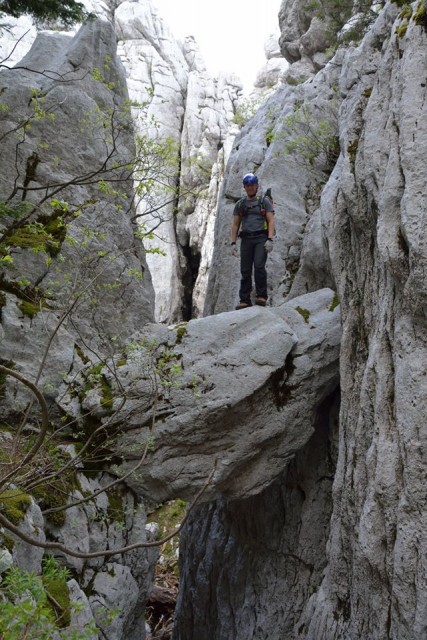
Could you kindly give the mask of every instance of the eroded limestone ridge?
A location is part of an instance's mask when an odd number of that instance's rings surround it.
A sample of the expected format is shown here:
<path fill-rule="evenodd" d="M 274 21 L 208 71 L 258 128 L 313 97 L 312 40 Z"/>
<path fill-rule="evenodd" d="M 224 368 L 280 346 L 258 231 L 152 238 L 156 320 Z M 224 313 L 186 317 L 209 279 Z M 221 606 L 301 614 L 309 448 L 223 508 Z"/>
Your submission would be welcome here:
<path fill-rule="evenodd" d="M 387 3 L 363 39 L 326 60 L 324 40 L 315 44 L 303 35 L 320 23 L 298 19 L 291 34 L 283 25 L 282 48 L 294 64 L 303 63 L 312 79 L 290 74 L 301 84 L 282 86 L 244 128 L 233 144 L 217 211 L 213 257 L 204 318 L 171 327 L 146 322 L 153 319 L 149 280 L 134 281 L 134 270 L 145 268 L 142 245 L 134 239 L 132 222 L 109 203 L 92 203 L 99 189 L 79 184 L 66 200 L 88 208 L 70 221 L 69 237 L 81 243 L 88 234 L 96 250 L 94 265 L 104 258 L 95 221 L 100 221 L 111 251 L 131 249 L 129 260 L 109 264 L 103 309 L 84 296 L 73 319 L 58 325 L 62 311 L 51 300 L 69 303 L 70 296 L 40 297 L 40 287 L 60 262 L 60 253 L 46 258 L 30 250 L 38 233 L 51 250 L 60 248 L 69 264 L 81 266 L 75 242 L 65 244 L 61 228 L 50 229 L 48 238 L 38 226 L 9 238 L 14 261 L 1 276 L 8 284 L 1 297 L 2 359 L 36 380 L 50 334 L 56 331 L 39 383 L 47 396 L 55 425 L 62 427 L 60 417 L 71 416 L 74 426 L 99 429 L 109 454 L 108 471 L 118 477 L 135 466 L 146 448 L 147 460 L 126 481 L 135 491 L 162 500 L 175 496 L 191 497 L 211 479 L 181 538 L 182 582 L 175 633 L 176 639 L 264 640 L 368 638 L 418 639 L 426 634 L 425 534 L 426 268 L 425 216 L 426 154 L 426 55 L 425 4 L 400 9 Z M 122 77 L 113 46 L 113 29 L 96 24 L 84 29 L 73 42 L 59 34 L 49 39 L 55 70 L 66 74 L 95 67 L 109 77 L 84 76 L 84 92 L 44 76 L 36 82 L 24 70 L 13 84 L 0 72 L 19 118 L 44 112 L 57 104 L 61 135 L 52 135 L 53 127 L 25 129 L 25 145 L 7 135 L 1 176 L 10 195 L 18 185 L 22 201 L 32 202 L 30 187 L 46 189 L 47 180 L 66 178 L 68 169 L 90 172 L 105 149 L 104 118 L 125 96 L 104 86 Z M 240 274 L 227 249 L 231 211 L 241 191 L 241 175 L 255 168 L 263 187 L 273 186 L 278 232 L 269 266 L 271 308 L 233 312 Z M 100 114 L 98 143 L 91 147 L 74 127 L 83 107 Z M 3 384 L 2 419 L 11 419 L 23 400 L 16 384 Z M 310 130 L 328 144 L 319 151 L 292 144 L 303 133 L 310 140 Z M 41 38 L 31 54 L 44 69 L 47 38 Z M 130 127 L 118 146 L 122 159 L 133 146 Z M 55 149 L 66 147 L 67 166 L 57 165 Z M 137 605 L 144 603 L 144 589 L 132 592 Z M 62 216 L 65 204 L 58 201 L 50 209 Z M 9 113 L 2 108 L 2 121 L 10 132 Z M 95 534 L 84 542 L 106 544 Z M 130 207 L 134 192 L 124 194 Z M 49 163 L 36 158 L 50 153 Z M 122 640 L 123 628 L 112 637 Z M 137 15 L 132 30 L 141 24 Z"/>
<path fill-rule="evenodd" d="M 328 285 L 337 291 L 341 306 L 343 333 L 340 357 L 341 405 L 337 430 L 336 396 L 326 408 L 323 425 L 278 481 L 257 498 L 240 501 L 218 501 L 201 509 L 191 522 L 183 539 L 183 579 L 175 638 L 271 639 L 418 638 L 426 634 L 426 587 L 423 564 L 417 559 L 425 556 L 426 376 L 426 248 L 425 211 L 427 130 L 425 71 L 427 67 L 424 2 L 399 10 L 393 3 L 385 5 L 362 41 L 337 52 L 330 62 L 309 80 L 293 88 L 281 87 L 242 132 L 231 153 L 216 229 L 218 244 L 225 242 L 233 202 L 238 195 L 240 174 L 252 161 L 264 186 L 275 186 L 279 241 L 269 268 L 273 300 L 288 299 Z M 330 168 L 305 155 L 303 145 L 292 156 L 286 143 L 302 129 L 287 118 L 307 107 L 315 132 L 327 109 L 331 114 L 336 103 L 338 152 Z M 214 256 L 208 311 L 220 312 L 234 302 L 239 283 L 231 259 Z M 282 33 L 282 49 L 314 69 L 301 36 L 310 29 L 310 20 L 303 21 L 301 3 L 283 3 L 297 20 L 288 17 Z M 197 602 L 190 602 L 189 594 L 205 573 L 213 577 Z M 317 196 L 313 191 L 313 170 L 322 185 Z M 206 620 L 197 613 L 210 610 Z M 212 609 L 212 593 L 219 606 Z"/>

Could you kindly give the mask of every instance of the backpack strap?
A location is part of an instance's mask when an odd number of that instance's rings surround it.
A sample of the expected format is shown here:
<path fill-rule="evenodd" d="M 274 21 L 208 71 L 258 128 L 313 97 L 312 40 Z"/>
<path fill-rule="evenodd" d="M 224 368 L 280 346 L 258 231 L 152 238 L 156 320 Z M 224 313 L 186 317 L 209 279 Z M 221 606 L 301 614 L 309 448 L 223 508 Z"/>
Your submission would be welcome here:
<path fill-rule="evenodd" d="M 237 211 L 240 217 L 242 217 L 247 214 L 247 209 L 245 206 L 246 197 L 241 197 L 237 202 Z"/>
<path fill-rule="evenodd" d="M 246 196 L 243 196 L 237 203 L 237 210 L 240 217 L 247 215 L 247 207 L 245 206 L 246 200 Z M 260 213 L 262 217 L 266 217 L 266 210 L 264 205 L 264 201 L 265 195 L 261 195 L 263 196 L 256 196 L 260 209 Z"/>
<path fill-rule="evenodd" d="M 266 210 L 264 202 L 265 196 L 265 194 L 264 194 L 260 197 L 258 197 L 259 201 L 260 211 L 260 213 L 262 217 L 266 217 Z"/>

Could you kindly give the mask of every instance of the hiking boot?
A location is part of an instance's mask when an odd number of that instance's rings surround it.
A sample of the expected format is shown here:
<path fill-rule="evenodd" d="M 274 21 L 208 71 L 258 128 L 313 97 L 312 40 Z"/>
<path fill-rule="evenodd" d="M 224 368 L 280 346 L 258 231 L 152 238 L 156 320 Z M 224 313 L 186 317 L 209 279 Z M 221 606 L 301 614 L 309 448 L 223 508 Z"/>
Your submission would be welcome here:
<path fill-rule="evenodd" d="M 235 308 L 236 310 L 240 310 L 252 306 L 250 302 L 240 301 L 240 302 Z"/>
<path fill-rule="evenodd" d="M 255 300 L 255 304 L 261 306 L 266 306 L 267 300 L 266 298 L 259 296 L 257 296 Z"/>

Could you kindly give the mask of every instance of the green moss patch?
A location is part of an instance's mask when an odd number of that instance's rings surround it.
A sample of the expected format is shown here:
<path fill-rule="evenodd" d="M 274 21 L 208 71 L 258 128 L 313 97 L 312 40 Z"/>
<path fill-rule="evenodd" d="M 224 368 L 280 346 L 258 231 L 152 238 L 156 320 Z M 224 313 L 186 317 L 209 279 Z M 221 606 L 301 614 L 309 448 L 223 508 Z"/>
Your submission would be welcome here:
<path fill-rule="evenodd" d="M 185 322 L 179 324 L 175 326 L 176 332 L 176 344 L 178 344 L 182 343 L 182 341 L 187 332 L 187 323 Z"/>
<path fill-rule="evenodd" d="M 47 509 L 63 507 L 67 504 L 67 496 L 63 492 L 63 488 L 60 492 L 53 482 L 48 485 L 40 485 L 32 490 L 33 495 L 42 510 L 47 510 Z M 64 511 L 57 511 L 59 512 L 47 513 L 45 516 L 46 520 L 56 527 L 62 527 L 65 523 L 66 516 Z"/>
<path fill-rule="evenodd" d="M 3 532 L 1 541 L 1 545 L 5 548 L 6 548 L 11 554 L 13 550 L 15 545 L 15 539 L 8 535 L 4 533 Z"/>
<path fill-rule="evenodd" d="M 67 234 L 67 227 L 60 215 L 52 218 L 41 218 L 40 221 L 44 226 L 44 228 L 49 237 L 49 242 L 47 246 L 47 252 L 54 258 L 59 252 Z"/>
<path fill-rule="evenodd" d="M 337 293 L 335 293 L 332 300 L 330 305 L 328 309 L 328 311 L 333 312 L 336 307 L 339 306 L 340 302 L 339 298 Z"/>
<path fill-rule="evenodd" d="M 351 163 L 354 164 L 359 143 L 359 139 L 357 138 L 356 140 L 350 141 L 347 147 L 347 151 L 349 154 L 349 158 Z"/>
<path fill-rule="evenodd" d="M 82 375 L 86 381 L 83 388 L 79 395 L 80 402 L 82 402 L 90 390 L 100 386 L 102 393 L 100 403 L 102 407 L 108 410 L 112 410 L 113 408 L 114 398 L 111 386 L 107 378 L 102 372 L 104 366 L 104 362 L 100 362 L 87 369 Z"/>
<path fill-rule="evenodd" d="M 48 598 L 48 603 L 52 609 L 56 619 L 56 627 L 63 628 L 70 626 L 71 616 L 70 598 L 66 581 L 60 578 L 43 577 L 43 582 Z M 57 603 L 60 606 L 58 611 Z M 51 601 L 53 597 L 55 602 Z"/>
<path fill-rule="evenodd" d="M 30 496 L 24 493 L 19 489 L 8 489 L 0 493 L 0 507 L 10 522 L 17 526 L 24 518 L 25 514 L 31 503 L 31 499 Z"/>
<path fill-rule="evenodd" d="M 67 581 L 69 577 L 69 570 L 61 565 L 52 557 L 46 556 L 43 561 L 43 567 L 41 579 L 47 598 L 46 604 L 53 614 L 53 619 L 57 628 L 65 628 L 69 626 L 71 621 L 71 604 Z"/>
<path fill-rule="evenodd" d="M 411 6 L 409 5 L 405 5 L 407 6 L 404 6 L 398 17 L 400 19 L 410 19 L 413 11 Z"/>
<path fill-rule="evenodd" d="M 9 235 L 6 235 L 5 242 L 8 246 L 29 249 L 35 252 L 43 252 L 48 254 L 52 257 L 57 255 L 66 237 L 67 229 L 61 215 L 56 215 L 52 216 L 40 216 L 36 222 L 26 224 L 11 231 Z"/>
<path fill-rule="evenodd" d="M 406 32 L 408 27 L 408 23 L 406 20 L 403 24 L 396 28 L 395 33 L 400 39 L 404 37 L 406 34 Z"/>
<path fill-rule="evenodd" d="M 295 309 L 304 319 L 304 320 L 308 325 L 310 315 L 310 311 L 306 309 L 299 306 L 298 305 Z"/>
<path fill-rule="evenodd" d="M 22 301 L 22 302 L 18 304 L 19 309 L 21 310 L 24 315 L 29 317 L 32 318 L 42 310 L 42 305 L 33 303 L 34 302 L 26 301 Z"/>

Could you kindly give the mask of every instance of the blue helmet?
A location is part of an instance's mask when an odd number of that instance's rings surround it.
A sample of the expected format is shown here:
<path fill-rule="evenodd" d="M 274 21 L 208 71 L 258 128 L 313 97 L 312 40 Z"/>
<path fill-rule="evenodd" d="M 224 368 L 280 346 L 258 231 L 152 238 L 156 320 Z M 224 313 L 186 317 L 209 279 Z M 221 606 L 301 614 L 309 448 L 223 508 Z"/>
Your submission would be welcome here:
<path fill-rule="evenodd" d="M 258 182 L 258 177 L 252 173 L 247 173 L 243 178 L 243 185 L 256 184 L 257 186 Z"/>

